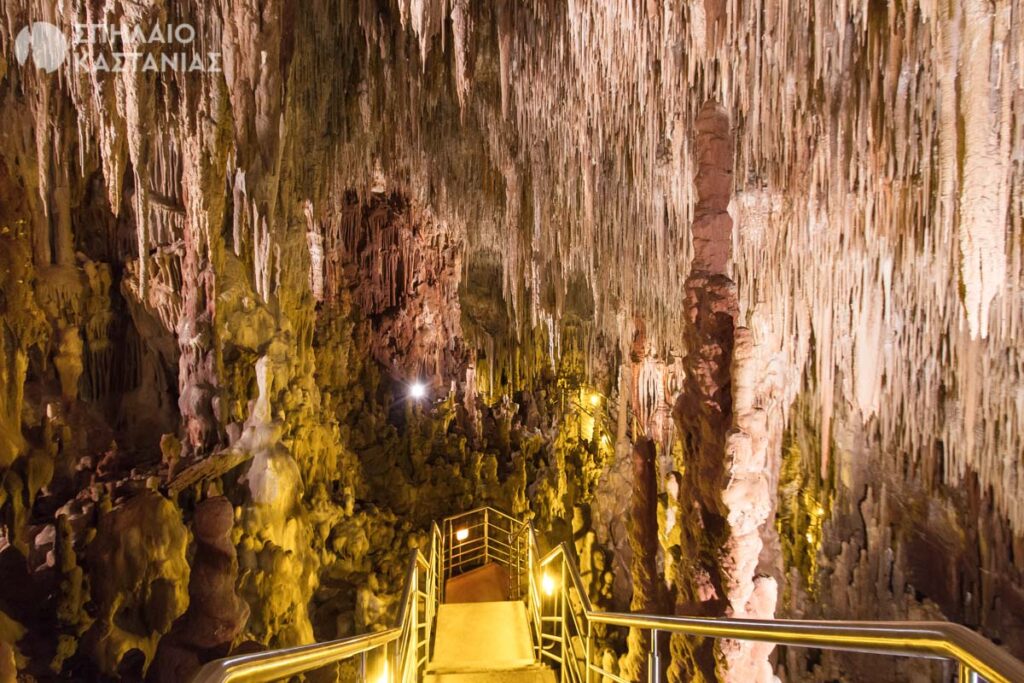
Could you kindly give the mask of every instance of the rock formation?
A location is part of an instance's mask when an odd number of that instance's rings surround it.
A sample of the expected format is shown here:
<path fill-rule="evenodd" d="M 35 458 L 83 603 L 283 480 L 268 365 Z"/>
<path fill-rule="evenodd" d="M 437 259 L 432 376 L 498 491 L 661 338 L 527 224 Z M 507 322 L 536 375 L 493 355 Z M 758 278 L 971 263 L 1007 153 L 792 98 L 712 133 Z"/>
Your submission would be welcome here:
<path fill-rule="evenodd" d="M 90 596 L 96 607 L 95 621 L 84 635 L 82 646 L 89 657 L 108 675 L 130 676 L 144 673 L 154 656 L 159 640 L 171 630 L 172 624 L 189 606 L 188 584 L 190 569 L 186 556 L 189 535 L 175 506 L 158 494 L 146 493 L 134 497 L 123 506 L 100 515 L 96 535 L 89 548 Z"/>
<path fill-rule="evenodd" d="M 249 616 L 249 606 L 235 593 L 238 577 L 238 562 L 231 536 L 235 510 L 225 497 L 214 497 L 199 503 L 194 511 L 193 530 L 196 542 L 189 580 L 189 607 L 174 624 L 166 638 L 162 639 L 147 680 L 162 681 L 178 681 L 190 679 L 201 663 L 227 654 L 246 624 Z"/>
<path fill-rule="evenodd" d="M 689 352 L 684 359 L 686 378 L 673 410 L 683 446 L 683 458 L 678 468 L 684 473 L 679 515 L 682 520 L 680 569 L 677 574 L 676 613 L 723 616 L 729 603 L 734 570 L 743 571 L 744 567 L 730 563 L 727 549 L 735 543 L 724 493 L 730 482 L 730 464 L 727 457 L 727 438 L 733 422 L 732 365 L 739 308 L 735 284 L 727 274 L 731 253 L 733 223 L 727 209 L 732 188 L 733 150 L 728 116 L 717 102 L 706 103 L 696 122 L 697 191 L 698 199 L 693 226 L 694 258 L 684 288 L 684 309 L 687 322 L 685 345 Z M 715 680 L 715 643 L 706 640 L 695 645 L 682 636 L 673 636 L 671 680 Z"/>
<path fill-rule="evenodd" d="M 632 612 L 657 614 L 662 612 L 662 583 L 659 579 L 657 564 L 658 534 L 656 448 L 652 440 L 641 437 L 633 446 L 633 486 L 630 521 L 630 548 L 632 552 L 631 575 L 633 594 L 629 604 Z M 658 647 L 661 643 L 653 643 L 647 632 L 631 628 L 628 639 L 628 652 L 620 667 L 622 677 L 635 681 L 647 680 L 649 654 L 652 648 Z"/>

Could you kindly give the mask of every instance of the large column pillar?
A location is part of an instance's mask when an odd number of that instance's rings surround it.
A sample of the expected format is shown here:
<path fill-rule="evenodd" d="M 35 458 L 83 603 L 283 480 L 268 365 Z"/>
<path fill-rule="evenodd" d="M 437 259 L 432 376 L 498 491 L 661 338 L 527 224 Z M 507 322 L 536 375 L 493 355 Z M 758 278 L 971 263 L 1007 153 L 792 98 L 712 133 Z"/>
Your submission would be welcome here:
<path fill-rule="evenodd" d="M 629 542 L 632 553 L 631 568 L 633 591 L 630 607 L 632 612 L 661 613 L 661 587 L 657 571 L 658 531 L 657 468 L 655 442 L 647 437 L 639 437 L 633 447 L 632 455 L 633 469 L 633 486 L 629 527 Z M 628 653 L 623 660 L 620 673 L 624 678 L 634 681 L 646 680 L 648 654 L 651 646 L 649 632 L 631 628 L 628 637 Z"/>
<path fill-rule="evenodd" d="M 730 534 L 727 509 L 721 497 L 726 481 L 726 439 L 732 424 L 731 370 L 738 305 L 735 283 L 727 275 L 732 243 L 732 220 L 727 211 L 732 185 L 733 147 L 729 118 L 720 104 L 707 102 L 696 119 L 697 202 L 692 230 L 694 255 L 684 289 L 686 377 L 672 414 L 684 445 L 684 460 L 679 465 L 683 475 L 679 514 L 682 556 L 677 581 L 676 614 L 722 616 L 727 609 L 726 578 L 721 559 Z M 673 637 L 670 680 L 717 680 L 714 642 Z"/>

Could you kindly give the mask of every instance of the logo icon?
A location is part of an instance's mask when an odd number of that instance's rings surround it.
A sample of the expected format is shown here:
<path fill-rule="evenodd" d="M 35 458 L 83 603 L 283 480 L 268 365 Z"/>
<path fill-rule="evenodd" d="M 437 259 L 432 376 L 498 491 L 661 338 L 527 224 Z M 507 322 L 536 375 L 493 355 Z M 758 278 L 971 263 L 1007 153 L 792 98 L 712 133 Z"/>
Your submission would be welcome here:
<path fill-rule="evenodd" d="M 47 22 L 35 22 L 20 31 L 15 40 L 15 55 L 19 65 L 24 65 L 30 53 L 37 69 L 42 69 L 49 73 L 56 71 L 66 59 L 68 51 L 67 41 L 61 30 L 56 26 Z"/>

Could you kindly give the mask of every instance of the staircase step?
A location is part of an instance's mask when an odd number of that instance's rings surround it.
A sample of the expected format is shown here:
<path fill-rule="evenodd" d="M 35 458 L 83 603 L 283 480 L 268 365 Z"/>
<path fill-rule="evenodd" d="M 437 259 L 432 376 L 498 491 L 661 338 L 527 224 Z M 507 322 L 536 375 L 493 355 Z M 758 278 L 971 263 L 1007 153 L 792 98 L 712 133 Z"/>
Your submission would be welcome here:
<path fill-rule="evenodd" d="M 438 610 L 433 658 L 428 667 L 428 672 L 438 674 L 475 673 L 530 669 L 535 663 L 533 646 L 525 605 L 520 601 L 441 604 Z"/>
<path fill-rule="evenodd" d="M 487 671 L 455 673 L 427 674 L 424 679 L 424 683 L 555 683 L 555 676 L 553 671 L 546 667 L 536 666 L 528 668 L 497 671 Z"/>
<path fill-rule="evenodd" d="M 489 563 L 449 579 L 446 583 L 445 596 L 445 603 L 491 602 L 508 600 L 510 580 L 508 569 L 496 563 Z"/>

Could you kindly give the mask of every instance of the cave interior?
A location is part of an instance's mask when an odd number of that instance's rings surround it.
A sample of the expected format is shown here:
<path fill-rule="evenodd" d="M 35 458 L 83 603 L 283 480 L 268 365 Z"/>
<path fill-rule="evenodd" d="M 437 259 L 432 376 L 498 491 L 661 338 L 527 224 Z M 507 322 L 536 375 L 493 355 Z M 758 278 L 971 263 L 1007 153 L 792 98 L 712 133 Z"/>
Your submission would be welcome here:
<path fill-rule="evenodd" d="M 543 552 L 565 543 L 595 610 L 716 618 L 941 621 L 964 625 L 1015 656 L 1024 657 L 1024 1 L 534 0 L 2 0 L 0 45 L 0 681 L 185 681 L 215 659 L 381 632 L 399 617 L 409 550 L 430 548 L 432 522 L 485 505 L 531 523 Z M 659 649 L 667 681 L 951 681 L 942 662 L 676 636 Z M 594 632 L 593 655 L 620 680 L 646 680 L 651 640 L 612 626 Z M 329 666 L 304 681 L 366 680 Z"/>

